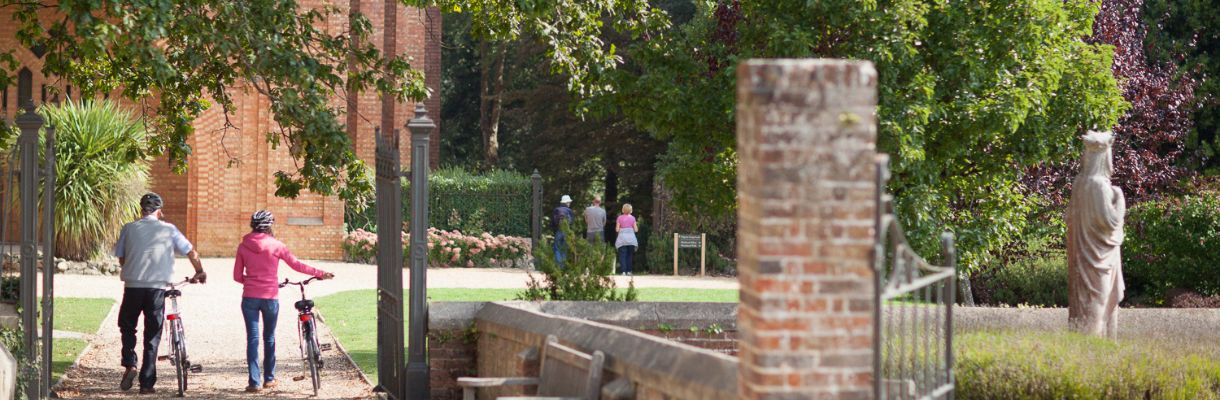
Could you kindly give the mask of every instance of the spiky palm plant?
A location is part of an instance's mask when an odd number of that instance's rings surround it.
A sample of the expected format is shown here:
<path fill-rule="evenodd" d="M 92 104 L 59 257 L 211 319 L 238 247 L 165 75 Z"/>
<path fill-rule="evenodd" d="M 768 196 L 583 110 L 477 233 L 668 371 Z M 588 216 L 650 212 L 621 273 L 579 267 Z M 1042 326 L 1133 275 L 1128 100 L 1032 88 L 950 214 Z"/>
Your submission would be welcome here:
<path fill-rule="evenodd" d="M 50 124 L 56 126 L 56 237 L 55 252 L 57 257 L 73 260 L 89 260 L 102 254 L 116 239 L 122 225 L 139 217 L 138 200 L 146 189 L 149 176 L 149 165 L 145 150 L 146 134 L 143 123 L 130 112 L 109 101 L 91 101 L 85 100 L 43 106 L 40 110 Z"/>

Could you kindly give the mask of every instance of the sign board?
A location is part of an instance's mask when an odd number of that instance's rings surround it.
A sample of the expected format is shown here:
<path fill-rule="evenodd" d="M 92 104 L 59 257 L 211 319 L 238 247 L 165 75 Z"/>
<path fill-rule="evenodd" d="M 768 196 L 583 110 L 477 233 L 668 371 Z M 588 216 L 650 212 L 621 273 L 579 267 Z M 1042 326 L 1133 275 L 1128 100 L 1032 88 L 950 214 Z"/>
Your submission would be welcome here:
<path fill-rule="evenodd" d="M 678 237 L 679 248 L 683 249 L 694 248 L 701 248 L 703 244 L 702 241 L 702 235 L 696 234 L 679 234 Z"/>
<path fill-rule="evenodd" d="M 674 276 L 678 276 L 678 271 L 679 249 L 683 249 L 696 248 L 701 250 L 700 263 L 700 276 L 705 276 L 706 256 L 706 234 L 684 234 L 674 233 L 673 256 Z"/>

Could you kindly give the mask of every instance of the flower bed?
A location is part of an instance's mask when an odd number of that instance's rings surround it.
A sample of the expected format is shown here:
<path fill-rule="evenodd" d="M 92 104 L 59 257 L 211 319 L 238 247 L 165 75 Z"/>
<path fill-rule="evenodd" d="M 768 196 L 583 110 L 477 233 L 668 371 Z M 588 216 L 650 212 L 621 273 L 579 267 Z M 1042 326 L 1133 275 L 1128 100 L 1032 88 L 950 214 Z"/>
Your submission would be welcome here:
<path fill-rule="evenodd" d="M 430 267 L 504 268 L 522 267 L 529 262 L 530 238 L 485 234 L 468 235 L 458 231 L 444 231 L 433 228 L 428 231 L 428 258 Z M 346 261 L 371 264 L 375 264 L 378 245 L 377 234 L 360 229 L 347 233 L 343 245 Z M 409 255 L 408 245 L 410 238 L 410 234 L 403 232 L 402 237 L 404 259 Z"/>

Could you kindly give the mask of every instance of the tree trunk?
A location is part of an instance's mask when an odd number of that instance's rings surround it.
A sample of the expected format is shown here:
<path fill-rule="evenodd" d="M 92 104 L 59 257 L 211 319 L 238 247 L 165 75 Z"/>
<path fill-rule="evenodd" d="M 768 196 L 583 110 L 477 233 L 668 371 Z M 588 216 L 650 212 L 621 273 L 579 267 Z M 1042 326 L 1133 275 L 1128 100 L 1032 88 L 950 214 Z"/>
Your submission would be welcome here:
<path fill-rule="evenodd" d="M 480 106 L 480 126 L 484 148 L 484 162 L 489 169 L 497 166 L 499 158 L 498 152 L 499 148 L 498 132 L 502 109 L 502 96 L 504 89 L 504 79 L 503 81 L 506 47 L 505 42 L 497 42 L 489 43 L 484 39 L 480 44 Z"/>

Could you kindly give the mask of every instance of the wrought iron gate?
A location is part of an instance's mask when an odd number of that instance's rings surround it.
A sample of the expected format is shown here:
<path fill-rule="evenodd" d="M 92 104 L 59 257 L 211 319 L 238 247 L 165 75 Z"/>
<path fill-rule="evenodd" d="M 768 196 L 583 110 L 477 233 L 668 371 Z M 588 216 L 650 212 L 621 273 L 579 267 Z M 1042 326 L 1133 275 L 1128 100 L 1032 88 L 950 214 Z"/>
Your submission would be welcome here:
<path fill-rule="evenodd" d="M 893 197 L 884 191 L 889 178 L 888 156 L 881 155 L 877 162 L 877 191 L 876 240 L 874 256 L 876 299 L 874 327 L 874 389 L 877 399 L 950 399 L 954 398 L 953 311 L 956 289 L 956 258 L 952 233 L 943 234 L 941 240 L 943 265 L 933 265 L 922 258 L 910 247 L 894 214 Z"/>
<path fill-rule="evenodd" d="M 36 113 L 33 105 L 29 104 L 14 123 L 21 130 L 14 147 L 6 149 L 2 169 L 4 186 L 0 192 L 0 249 L 2 253 L 4 281 L 19 280 L 17 288 L 23 336 L 23 354 L 20 358 L 20 374 L 25 384 L 26 397 L 32 399 L 47 398 L 52 384 L 50 362 L 52 349 L 54 252 L 55 230 L 54 222 L 56 175 L 55 166 L 55 127 L 43 129 L 44 119 Z M 41 294 L 38 289 L 40 264 L 43 271 Z M 39 149 L 40 136 L 45 147 L 41 153 Z M 11 296 L 10 288 L 6 286 L 4 295 Z"/>

